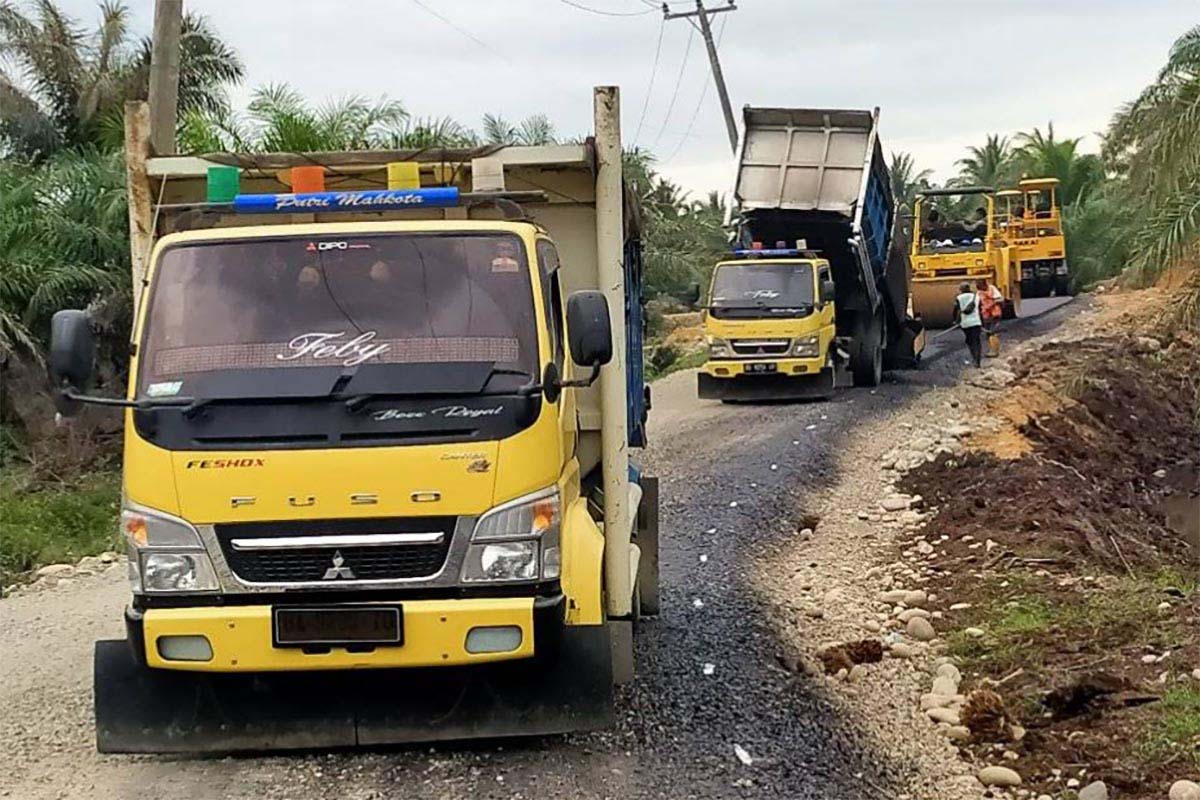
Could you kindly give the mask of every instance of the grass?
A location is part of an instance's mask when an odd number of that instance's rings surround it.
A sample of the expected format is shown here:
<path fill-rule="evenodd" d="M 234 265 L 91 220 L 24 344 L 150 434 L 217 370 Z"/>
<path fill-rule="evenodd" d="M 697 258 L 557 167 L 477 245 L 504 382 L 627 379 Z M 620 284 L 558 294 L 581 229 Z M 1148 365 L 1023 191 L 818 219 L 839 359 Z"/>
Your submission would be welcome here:
<path fill-rule="evenodd" d="M 1169 690 L 1155 706 L 1153 720 L 1146 728 L 1136 748 L 1136 755 L 1145 763 L 1162 763 L 1167 760 L 1190 759 L 1195 768 L 1200 769 L 1200 689 L 1188 686 Z"/>
<path fill-rule="evenodd" d="M 1187 593 L 1195 590 L 1195 583 L 1168 569 L 1150 576 L 1114 579 L 1112 585 L 1083 593 L 1054 591 L 1010 574 L 1006 576 L 1010 586 L 1002 589 L 995 580 L 986 583 L 978 594 L 980 599 L 970 616 L 969 625 L 984 628 L 986 636 L 976 639 L 957 631 L 948 638 L 949 653 L 970 667 L 987 672 L 999 672 L 1024 667 L 1030 672 L 1038 671 L 1065 642 L 1142 642 L 1160 647 L 1177 647 L 1188 635 L 1174 618 L 1163 618 L 1157 608 L 1163 586 L 1175 586 Z"/>
<path fill-rule="evenodd" d="M 648 382 L 660 379 L 680 370 L 698 368 L 705 363 L 708 352 L 704 349 L 698 349 L 684 354 L 662 368 L 656 368 L 650 363 L 645 364 L 644 379 Z"/>
<path fill-rule="evenodd" d="M 73 561 L 85 556 L 119 548 L 117 517 L 119 510 L 120 479 L 116 473 L 98 473 L 83 476 L 70 484 L 31 485 L 22 474 L 9 467 L 0 478 L 0 585 L 8 585 L 26 573 L 46 564 Z"/>

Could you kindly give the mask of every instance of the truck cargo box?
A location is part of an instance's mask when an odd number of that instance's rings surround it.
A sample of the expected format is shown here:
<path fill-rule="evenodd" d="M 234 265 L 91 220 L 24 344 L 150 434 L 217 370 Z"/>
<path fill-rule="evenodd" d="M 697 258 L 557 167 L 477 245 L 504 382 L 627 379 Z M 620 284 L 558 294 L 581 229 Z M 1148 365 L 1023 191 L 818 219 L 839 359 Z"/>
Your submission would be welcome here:
<path fill-rule="evenodd" d="M 893 253 L 896 215 L 889 174 L 878 136 L 879 110 L 758 108 L 746 106 L 743 113 L 745 134 L 737 170 L 730 217 L 738 247 L 751 247 L 755 241 L 766 247 L 796 247 L 797 240 L 829 260 L 834 270 L 840 331 L 850 336 L 883 306 L 890 354 L 913 350 L 908 346 L 894 347 L 898 338 L 910 340 L 920 330 L 907 315 L 908 296 L 907 264 L 903 250 Z M 899 270 L 905 275 L 888 275 Z"/>

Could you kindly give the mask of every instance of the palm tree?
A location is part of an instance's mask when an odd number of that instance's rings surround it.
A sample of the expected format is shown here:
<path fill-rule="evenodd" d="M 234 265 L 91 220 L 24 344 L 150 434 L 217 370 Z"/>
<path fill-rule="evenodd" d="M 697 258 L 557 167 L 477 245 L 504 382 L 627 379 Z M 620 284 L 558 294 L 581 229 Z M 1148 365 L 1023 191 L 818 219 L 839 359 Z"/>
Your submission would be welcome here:
<path fill-rule="evenodd" d="M 38 360 L 48 334 L 49 317 L 59 308 L 91 306 L 103 330 L 112 334 L 111 341 L 127 341 L 130 275 L 123 159 L 119 153 L 92 152 L 65 151 L 37 165 L 25 165 L 12 160 L 0 162 L 0 357 L 20 350 Z"/>
<path fill-rule="evenodd" d="M 1174 43 L 1167 62 L 1153 83 L 1114 116 L 1105 139 L 1105 151 L 1111 160 L 1123 163 L 1135 187 L 1148 190 L 1160 199 L 1176 190 L 1189 174 L 1200 168 L 1200 24 L 1185 33 Z"/>
<path fill-rule="evenodd" d="M 488 113 L 483 116 L 483 140 L 490 144 L 542 145 L 556 143 L 557 139 L 554 126 L 545 114 L 533 114 L 515 126 L 501 116 Z"/>
<path fill-rule="evenodd" d="M 1188 30 L 1174 43 L 1166 63 L 1155 80 L 1135 100 L 1116 113 L 1105 139 L 1105 153 L 1125 177 L 1124 217 L 1133 221 L 1133 270 L 1136 276 L 1152 277 L 1174 264 L 1188 265 L 1194 274 L 1200 274 L 1200 24 Z M 1200 327 L 1194 311 L 1200 304 L 1200 278 L 1193 278 L 1194 296 L 1180 307 L 1192 309 L 1188 323 Z"/>
<path fill-rule="evenodd" d="M 892 152 L 889 167 L 889 172 L 893 194 L 895 201 L 900 208 L 907 211 L 911 211 L 917 195 L 924 190 L 930 188 L 929 179 L 932 175 L 932 171 L 928 169 L 917 171 L 915 161 L 911 154 L 904 152 Z"/>
<path fill-rule="evenodd" d="M 1078 149 L 1081 138 L 1057 140 L 1052 121 L 1044 133 L 1036 127 L 1030 132 L 1020 132 L 1015 136 L 1019 144 L 1015 154 L 1016 164 L 1023 174 L 1030 177 L 1054 177 L 1061 181 L 1058 192 L 1059 200 L 1064 207 L 1074 203 L 1102 182 L 1105 176 L 1103 163 L 1098 155 L 1080 153 Z"/>
<path fill-rule="evenodd" d="M 968 146 L 968 156 L 955 162 L 960 169 L 956 183 L 965 186 L 989 186 L 1000 189 L 1013 181 L 1012 156 L 1008 138 L 997 134 L 989 134 L 983 146 Z"/>
<path fill-rule="evenodd" d="M 101 21 L 95 31 L 86 31 L 51 0 L 32 0 L 33 14 L 24 14 L 12 0 L 0 0 L 0 61 L 16 69 L 15 75 L 0 68 L 0 150 L 40 159 L 61 148 L 83 148 L 97 144 L 107 147 L 120 139 L 120 117 L 124 101 L 147 96 L 150 53 L 150 41 L 130 42 L 128 7 L 114 0 L 100 3 Z M 241 79 L 244 70 L 239 59 L 220 39 L 204 18 L 189 14 L 183 20 L 180 69 L 180 111 L 185 113 L 200 109 L 215 113 L 225 108 L 223 86 Z"/>
<path fill-rule="evenodd" d="M 478 139 L 475 133 L 450 117 L 407 118 L 397 130 L 391 132 L 380 144 L 389 149 L 460 148 L 471 148 L 477 146 Z"/>
<path fill-rule="evenodd" d="M 216 150 L 233 150 L 243 152 L 312 152 L 338 150 L 362 150 L 382 147 L 411 130 L 407 113 L 399 102 L 383 99 L 375 103 L 354 95 L 316 106 L 311 105 L 296 89 L 286 84 L 268 84 L 255 90 L 244 117 L 228 114 L 195 113 L 185 116 L 181 129 L 181 149 L 185 152 L 210 152 Z"/>

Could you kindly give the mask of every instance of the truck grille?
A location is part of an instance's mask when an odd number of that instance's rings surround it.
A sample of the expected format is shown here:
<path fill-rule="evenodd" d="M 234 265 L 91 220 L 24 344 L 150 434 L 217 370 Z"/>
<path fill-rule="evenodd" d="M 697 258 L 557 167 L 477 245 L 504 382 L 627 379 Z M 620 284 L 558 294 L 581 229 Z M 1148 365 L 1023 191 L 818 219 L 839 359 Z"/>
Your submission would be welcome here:
<path fill-rule="evenodd" d="M 730 341 L 735 356 L 745 357 L 781 356 L 786 355 L 791 343 L 790 339 L 775 339 L 753 340 L 744 339 Z"/>
<path fill-rule="evenodd" d="M 424 517 L 341 520 L 318 520 L 217 524 L 215 531 L 227 563 L 236 577 L 245 582 L 262 584 L 311 583 L 334 585 L 355 581 L 420 579 L 435 576 L 442 568 L 449 551 L 456 519 L 452 517 Z"/>

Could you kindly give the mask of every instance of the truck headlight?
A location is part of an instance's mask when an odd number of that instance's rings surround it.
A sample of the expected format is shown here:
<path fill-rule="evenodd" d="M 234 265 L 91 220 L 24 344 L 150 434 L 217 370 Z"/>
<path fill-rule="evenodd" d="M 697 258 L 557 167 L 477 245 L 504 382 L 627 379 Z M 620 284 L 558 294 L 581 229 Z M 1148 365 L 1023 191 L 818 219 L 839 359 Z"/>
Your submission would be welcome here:
<path fill-rule="evenodd" d="M 792 352 L 794 356 L 808 358 L 814 358 L 820 356 L 820 344 L 819 335 L 809 335 L 811 336 L 800 337 L 794 340 L 793 345 Z"/>
<path fill-rule="evenodd" d="M 129 577 L 134 593 L 149 593 L 212 592 L 219 590 L 219 583 L 210 559 L 195 528 L 185 520 L 160 512 L 126 504 L 121 510 L 120 523 L 129 554 Z"/>
<path fill-rule="evenodd" d="M 1055 271 L 1057 275 L 1068 275 L 1068 268 L 1066 262 L 1060 262 L 1055 266 Z"/>
<path fill-rule="evenodd" d="M 716 337 L 708 336 L 707 340 L 710 358 L 727 358 L 732 356 L 732 351 L 729 344 L 726 340 Z"/>
<path fill-rule="evenodd" d="M 559 544 L 561 519 L 561 500 L 556 486 L 507 502 L 487 512 L 476 523 L 462 569 L 461 578 L 463 582 L 506 581 L 524 581 L 557 578 L 561 572 Z"/>
<path fill-rule="evenodd" d="M 537 541 L 513 541 L 471 546 L 463 570 L 463 582 L 490 581 L 529 581 L 537 578 L 539 546 Z"/>
<path fill-rule="evenodd" d="M 214 591 L 219 587 L 211 562 L 206 553 L 143 552 L 141 564 L 141 581 L 144 592 L 181 592 Z"/>

